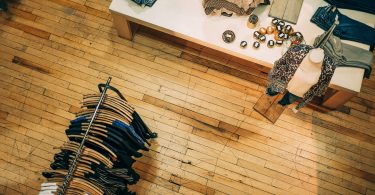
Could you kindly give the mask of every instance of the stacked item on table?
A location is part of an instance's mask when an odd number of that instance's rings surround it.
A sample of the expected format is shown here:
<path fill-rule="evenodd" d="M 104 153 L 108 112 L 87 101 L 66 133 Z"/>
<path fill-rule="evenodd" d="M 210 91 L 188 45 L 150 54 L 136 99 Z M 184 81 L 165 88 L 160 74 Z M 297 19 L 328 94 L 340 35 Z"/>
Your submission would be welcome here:
<path fill-rule="evenodd" d="M 119 97 L 105 95 L 103 100 L 97 110 L 96 108 L 101 98 L 101 94 L 90 94 L 84 96 L 82 108 L 77 114 L 77 118 L 71 121 L 69 127 L 65 132 L 69 140 L 60 147 L 61 151 L 54 156 L 54 162 L 50 165 L 51 169 L 44 171 L 43 176 L 47 178 L 47 182 L 42 184 L 40 194 L 62 194 L 63 183 L 66 181 L 66 176 L 75 159 L 81 143 L 85 139 L 84 145 L 78 158 L 75 170 L 68 186 L 64 193 L 69 194 L 136 194 L 128 191 L 127 185 L 136 183 L 140 177 L 131 166 L 135 161 L 134 157 L 138 158 L 142 156 L 139 150 L 149 151 L 145 144 L 150 145 L 147 139 L 158 137 L 157 134 L 151 132 L 131 105 L 126 100 L 115 88 L 111 87 L 111 89 L 118 93 Z M 93 122 L 90 121 L 95 112 L 95 116 Z M 88 137 L 84 135 L 89 128 Z"/>
<path fill-rule="evenodd" d="M 269 5 L 271 1 L 267 0 L 203 0 L 203 5 L 206 15 L 212 15 L 217 14 L 227 16 L 232 16 L 233 14 L 242 15 L 248 15 L 252 13 L 255 8 L 259 5 Z"/>
<path fill-rule="evenodd" d="M 152 7 L 157 0 L 131 0 L 141 6 L 145 6 Z"/>

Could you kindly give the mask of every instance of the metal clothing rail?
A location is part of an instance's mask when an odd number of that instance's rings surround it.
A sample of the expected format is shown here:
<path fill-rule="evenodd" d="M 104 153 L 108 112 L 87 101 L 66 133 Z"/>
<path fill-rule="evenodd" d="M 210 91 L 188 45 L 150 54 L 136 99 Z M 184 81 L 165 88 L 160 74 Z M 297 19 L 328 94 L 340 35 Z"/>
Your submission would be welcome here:
<path fill-rule="evenodd" d="M 110 84 L 112 77 L 109 77 L 105 85 L 103 90 L 99 90 L 101 91 L 101 95 L 98 103 L 92 116 L 89 124 L 81 142 L 71 166 L 70 167 L 62 185 L 58 193 L 60 195 L 64 195 L 66 194 L 66 190 L 69 188 L 70 182 L 76 170 L 78 161 L 80 159 L 83 148 L 87 137 L 93 123 L 95 119 L 100 106 L 103 103 L 105 95 L 107 91 L 107 89 L 111 86 L 108 84 Z"/>

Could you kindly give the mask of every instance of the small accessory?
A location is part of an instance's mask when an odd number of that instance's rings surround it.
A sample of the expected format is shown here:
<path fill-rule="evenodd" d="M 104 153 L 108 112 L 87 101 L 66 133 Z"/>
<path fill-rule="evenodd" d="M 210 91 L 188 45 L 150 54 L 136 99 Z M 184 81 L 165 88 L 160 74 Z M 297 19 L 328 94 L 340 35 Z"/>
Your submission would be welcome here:
<path fill-rule="evenodd" d="M 265 35 L 267 32 L 266 28 L 263 27 L 259 29 L 259 32 L 263 35 Z"/>
<path fill-rule="evenodd" d="M 259 48 L 260 47 L 260 43 L 256 41 L 253 43 L 253 47 L 255 48 Z"/>
<path fill-rule="evenodd" d="M 290 38 L 292 46 L 293 45 L 299 44 L 304 42 L 304 40 L 303 35 L 299 32 L 293 32 L 295 33 L 291 33 Z"/>
<path fill-rule="evenodd" d="M 229 43 L 233 42 L 235 40 L 235 36 L 234 32 L 230 30 L 226 30 L 222 35 L 222 38 L 224 42 Z"/>
<path fill-rule="evenodd" d="M 259 39 L 260 34 L 261 36 L 260 32 L 256 31 L 253 33 L 254 38 Z"/>
<path fill-rule="evenodd" d="M 283 44 L 283 40 L 277 40 L 276 43 L 279 47 L 280 46 Z"/>
<path fill-rule="evenodd" d="M 271 34 L 275 31 L 275 27 L 272 26 L 268 26 L 267 29 L 267 34 Z"/>
<path fill-rule="evenodd" d="M 273 19 L 272 20 L 272 25 L 275 26 L 279 23 L 279 20 L 275 18 Z"/>
<path fill-rule="evenodd" d="M 264 35 L 260 35 L 259 40 L 262 42 L 266 41 L 266 36 Z"/>
<path fill-rule="evenodd" d="M 283 27 L 280 25 L 276 25 L 276 30 L 280 32 L 282 31 Z"/>
<path fill-rule="evenodd" d="M 247 46 L 247 42 L 245 41 L 241 41 L 240 45 L 243 49 L 244 48 Z"/>
<path fill-rule="evenodd" d="M 285 22 L 283 21 L 279 21 L 278 24 L 279 25 L 283 27 L 285 26 Z"/>
<path fill-rule="evenodd" d="M 295 32 L 294 34 L 297 38 L 302 39 L 303 39 L 303 35 L 299 32 Z"/>
<path fill-rule="evenodd" d="M 284 33 L 280 32 L 278 35 L 279 40 L 280 39 L 283 39 L 285 35 Z"/>
<path fill-rule="evenodd" d="M 273 40 L 269 40 L 267 44 L 268 47 L 270 48 L 274 47 L 275 43 Z"/>
<path fill-rule="evenodd" d="M 291 25 L 286 25 L 283 30 L 284 33 L 286 34 L 290 34 L 291 33 L 293 29 Z"/>
<path fill-rule="evenodd" d="M 248 27 L 252 29 L 255 28 L 259 20 L 258 16 L 254 14 L 251 14 L 248 19 Z"/>
<path fill-rule="evenodd" d="M 289 39 L 289 35 L 288 34 L 284 34 L 283 38 L 286 40 Z"/>

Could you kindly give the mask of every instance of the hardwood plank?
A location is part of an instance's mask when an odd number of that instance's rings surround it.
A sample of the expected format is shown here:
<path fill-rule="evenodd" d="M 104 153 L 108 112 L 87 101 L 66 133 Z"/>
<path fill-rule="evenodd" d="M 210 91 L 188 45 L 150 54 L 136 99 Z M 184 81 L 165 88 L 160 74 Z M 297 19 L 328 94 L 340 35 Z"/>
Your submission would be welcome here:
<path fill-rule="evenodd" d="M 373 129 L 375 125 L 375 90 L 373 77 L 363 83 L 363 91 L 346 104 L 344 109 L 323 114 L 309 108 L 304 108 L 296 115 L 287 107 L 276 123 L 271 124 L 253 110 L 256 103 L 264 93 L 268 69 L 256 64 L 247 63 L 240 59 L 222 55 L 199 45 L 194 44 L 142 27 L 132 41 L 119 38 L 113 26 L 112 17 L 108 11 L 110 1 L 90 0 L 51 0 L 42 5 L 36 0 L 23 0 L 16 4 L 12 4 L 10 9 L 14 17 L 8 22 L 2 20 L 0 28 L 1 46 L 0 65 L 0 140 L 0 194 L 37 194 L 43 178 L 39 173 L 48 166 L 57 150 L 52 148 L 60 145 L 67 140 L 63 130 L 79 109 L 83 94 L 97 92 L 97 84 L 106 80 L 108 76 L 113 76 L 113 85 L 120 89 L 151 129 L 159 134 L 159 138 L 153 140 L 150 150 L 134 164 L 143 179 L 130 188 L 140 194 L 340 194 L 372 194 L 375 190 L 374 178 L 375 149 Z"/>
<path fill-rule="evenodd" d="M 30 26 L 28 26 L 24 24 L 12 21 L 4 21 L 0 20 L 0 23 L 4 25 L 10 26 L 14 28 L 19 29 L 27 33 L 29 33 L 42 38 L 47 39 L 48 39 L 50 35 L 51 34 L 47 32 Z"/>

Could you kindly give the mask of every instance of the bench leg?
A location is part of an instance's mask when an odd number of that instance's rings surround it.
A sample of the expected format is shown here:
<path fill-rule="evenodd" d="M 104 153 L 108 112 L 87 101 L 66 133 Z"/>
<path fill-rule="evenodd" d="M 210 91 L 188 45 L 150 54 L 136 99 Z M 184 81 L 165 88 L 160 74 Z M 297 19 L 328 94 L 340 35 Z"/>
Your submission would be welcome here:
<path fill-rule="evenodd" d="M 123 16 L 117 13 L 113 12 L 112 11 L 112 15 L 114 23 L 114 27 L 115 27 L 117 31 L 119 36 L 126 39 L 131 40 L 133 39 L 133 30 L 132 32 L 131 26 L 128 20 Z"/>
<path fill-rule="evenodd" d="M 324 98 L 322 105 L 330 109 L 336 109 L 341 107 L 342 106 L 353 97 L 357 94 L 353 92 L 344 91 L 336 90 L 330 93 L 327 93 L 325 97 Z"/>

